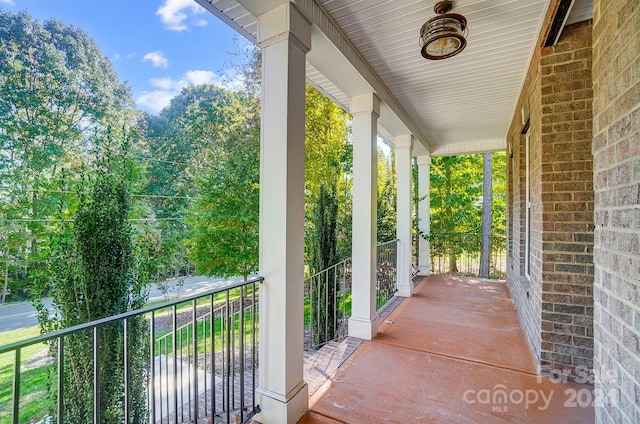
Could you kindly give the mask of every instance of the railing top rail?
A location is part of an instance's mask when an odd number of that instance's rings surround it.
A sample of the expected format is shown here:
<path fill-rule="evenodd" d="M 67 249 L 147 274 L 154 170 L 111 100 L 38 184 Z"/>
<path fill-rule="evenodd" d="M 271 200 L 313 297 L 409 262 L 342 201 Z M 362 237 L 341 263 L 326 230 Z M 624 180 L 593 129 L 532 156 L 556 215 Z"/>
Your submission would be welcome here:
<path fill-rule="evenodd" d="M 352 259 L 352 257 L 349 257 L 345 259 L 333 265 L 332 265 L 321 271 L 316 273 L 305 279 L 305 282 L 310 280 L 320 275 L 325 273 L 329 270 L 333 268 L 338 267 L 344 264 Z M 383 242 L 376 245 L 377 248 L 385 246 L 389 244 L 395 243 L 399 241 L 399 239 L 395 239 L 389 241 Z"/>
<path fill-rule="evenodd" d="M 258 276 L 245 281 L 241 281 L 207 291 L 153 306 L 143 308 L 100 319 L 58 330 L 21 341 L 2 346 L 0 346 L 0 354 L 13 351 L 24 347 L 43 342 L 80 331 L 89 329 L 128 318 L 144 314 L 201 298 L 247 285 L 264 281 L 264 277 Z"/>
<path fill-rule="evenodd" d="M 394 240 L 385 241 L 387 242 L 382 242 L 377 244 L 377 247 L 381 247 L 398 242 L 400 240 L 398 239 L 392 239 Z"/>
<path fill-rule="evenodd" d="M 336 268 L 346 263 L 351 260 L 351 257 L 349 257 L 323 270 L 314 274 L 309 277 L 305 279 L 305 282 L 310 280 L 320 275 L 325 273 L 329 270 L 333 268 Z"/>

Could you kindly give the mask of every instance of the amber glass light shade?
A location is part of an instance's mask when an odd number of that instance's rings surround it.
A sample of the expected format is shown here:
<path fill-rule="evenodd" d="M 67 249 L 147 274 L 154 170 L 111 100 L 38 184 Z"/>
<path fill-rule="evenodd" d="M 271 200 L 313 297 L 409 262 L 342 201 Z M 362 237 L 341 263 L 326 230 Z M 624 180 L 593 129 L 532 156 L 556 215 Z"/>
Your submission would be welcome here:
<path fill-rule="evenodd" d="M 442 13 L 440 12 L 450 10 L 451 2 L 439 2 L 434 8 L 436 12 L 441 14 L 428 20 L 422 27 L 420 31 L 420 37 L 421 53 L 426 59 L 437 60 L 448 58 L 460 53 L 466 47 L 467 23 L 466 18 L 462 15 L 451 13 Z M 440 3 L 444 3 L 449 6 L 447 8 L 439 7 Z"/>

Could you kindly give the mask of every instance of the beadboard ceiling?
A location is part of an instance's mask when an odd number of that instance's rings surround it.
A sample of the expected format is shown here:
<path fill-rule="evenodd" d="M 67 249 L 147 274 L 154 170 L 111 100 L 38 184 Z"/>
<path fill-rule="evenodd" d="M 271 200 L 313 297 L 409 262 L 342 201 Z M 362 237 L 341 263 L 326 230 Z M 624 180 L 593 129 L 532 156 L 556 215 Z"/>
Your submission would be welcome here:
<path fill-rule="evenodd" d="M 297 0 L 302 9 L 324 15 L 331 31 L 315 25 L 312 51 L 308 54 L 307 79 L 348 110 L 350 97 L 360 90 L 358 81 L 346 82 L 342 76 L 354 65 L 337 72 L 339 60 L 323 47 L 326 39 L 332 39 L 347 40 L 336 51 L 347 57 L 345 63 L 356 58 L 356 69 L 365 70 L 364 84 L 377 92 L 384 92 L 381 134 L 393 142 L 393 135 L 405 128 L 415 135 L 419 143 L 416 153 L 449 154 L 504 149 L 506 135 L 541 28 L 544 17 L 551 0 L 455 0 L 452 12 L 464 15 L 469 24 L 468 46 L 459 55 L 445 60 L 431 61 L 422 58 L 418 41 L 419 30 L 424 22 L 436 14 L 433 10 L 434 0 Z M 284 0 L 196 0 L 255 43 L 257 29 L 255 16 L 279 4 Z M 579 22 L 591 18 L 592 0 L 575 0 L 566 23 Z M 386 111 L 400 120 L 388 119 Z"/>

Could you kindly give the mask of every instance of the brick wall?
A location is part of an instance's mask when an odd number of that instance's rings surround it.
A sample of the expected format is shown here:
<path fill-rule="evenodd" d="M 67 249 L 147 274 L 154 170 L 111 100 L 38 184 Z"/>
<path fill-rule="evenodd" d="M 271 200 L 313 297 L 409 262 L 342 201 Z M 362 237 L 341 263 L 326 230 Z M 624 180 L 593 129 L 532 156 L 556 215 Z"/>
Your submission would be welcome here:
<path fill-rule="evenodd" d="M 508 213 L 509 230 L 512 241 L 507 281 L 535 359 L 545 374 L 556 369 L 582 380 L 585 372 L 591 372 L 593 357 L 593 211 L 594 204 L 591 144 L 592 134 L 591 25 L 591 21 L 566 27 L 557 46 L 537 50 L 533 58 L 508 136 L 510 158 L 508 174 L 510 203 Z M 525 137 L 522 131 L 529 120 L 530 146 L 531 238 L 531 270 L 529 279 L 524 274 L 525 238 Z"/>
<path fill-rule="evenodd" d="M 596 392 L 604 396 L 596 408 L 597 423 L 640 423 L 640 52 L 640 2 L 636 0 L 622 0 L 614 1 L 594 0 L 593 53 L 594 122 L 593 137 L 595 208 L 595 241 L 594 250 L 595 272 L 594 292 L 595 302 L 595 352 Z"/>
<path fill-rule="evenodd" d="M 508 258 L 507 281 L 511 296 L 516 306 L 521 324 L 527 338 L 536 363 L 540 363 L 541 348 L 542 284 L 539 274 L 532 273 L 532 280 L 525 277 L 525 249 L 526 215 L 525 200 L 526 138 L 524 133 L 525 125 L 529 122 L 531 146 L 539 146 L 541 134 L 541 98 L 539 61 L 541 50 L 537 50 L 531 63 L 507 138 L 508 148 L 508 204 L 507 217 L 511 247 Z M 532 172 L 536 172 L 536 164 L 532 162 Z M 531 264 L 533 268 L 540 265 Z M 535 192 L 532 188 L 532 195 L 535 196 Z"/>
<path fill-rule="evenodd" d="M 593 365 L 593 176 L 591 147 L 592 135 L 592 74 L 591 21 L 565 27 L 559 41 L 555 46 L 542 49 L 540 64 L 542 103 L 540 175 L 541 179 L 541 212 L 534 215 L 542 218 L 542 271 L 542 340 L 541 365 L 543 370 L 558 370 L 576 375 L 581 378 Z"/>

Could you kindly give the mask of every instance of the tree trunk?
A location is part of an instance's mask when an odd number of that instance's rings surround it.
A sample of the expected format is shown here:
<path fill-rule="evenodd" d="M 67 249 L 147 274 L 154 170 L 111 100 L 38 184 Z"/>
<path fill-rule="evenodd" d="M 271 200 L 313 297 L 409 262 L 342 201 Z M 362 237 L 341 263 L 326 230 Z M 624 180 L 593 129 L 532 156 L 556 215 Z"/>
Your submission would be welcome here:
<path fill-rule="evenodd" d="M 491 225 L 492 203 L 492 153 L 484 153 L 483 160 L 483 195 L 482 218 L 482 238 L 480 259 L 479 274 L 479 278 L 489 278 L 490 268 L 491 244 Z"/>
<path fill-rule="evenodd" d="M 7 253 L 5 257 L 5 265 L 4 284 L 4 288 L 3 288 L 1 301 L 0 303 L 4 304 L 6 301 L 6 296 L 8 288 L 8 280 L 9 266 L 9 262 L 10 258 L 8 253 L 8 249 L 7 248 Z"/>
<path fill-rule="evenodd" d="M 455 249 L 455 247 L 450 247 L 449 250 L 449 274 L 455 274 L 459 272 L 457 265 L 457 257 Z"/>

